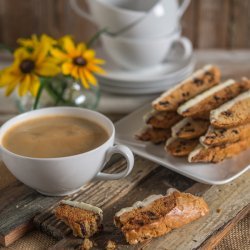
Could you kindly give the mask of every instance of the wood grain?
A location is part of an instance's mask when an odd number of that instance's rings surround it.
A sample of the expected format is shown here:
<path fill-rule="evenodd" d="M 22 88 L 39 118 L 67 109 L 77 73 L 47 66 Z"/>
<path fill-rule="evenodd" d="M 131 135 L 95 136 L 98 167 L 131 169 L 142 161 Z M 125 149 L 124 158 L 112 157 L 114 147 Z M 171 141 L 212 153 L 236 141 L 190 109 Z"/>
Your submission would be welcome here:
<path fill-rule="evenodd" d="M 14 0 L 0 0 L 0 41 L 8 44 L 14 46 L 17 38 L 21 36 L 28 36 L 34 33 L 47 33 L 56 37 L 59 37 L 67 33 L 71 34 L 79 41 L 86 41 L 97 29 L 90 23 L 77 15 L 71 8 L 68 0 L 45 0 L 41 1 L 37 0 L 28 0 L 24 1 Z M 189 8 L 182 19 L 184 34 L 190 38 L 196 48 L 250 48 L 250 21 L 249 17 L 250 13 L 250 4 L 248 0 L 192 0 L 191 4 Z M 79 4 L 82 8 L 86 9 L 86 5 L 85 0 L 78 0 Z"/>

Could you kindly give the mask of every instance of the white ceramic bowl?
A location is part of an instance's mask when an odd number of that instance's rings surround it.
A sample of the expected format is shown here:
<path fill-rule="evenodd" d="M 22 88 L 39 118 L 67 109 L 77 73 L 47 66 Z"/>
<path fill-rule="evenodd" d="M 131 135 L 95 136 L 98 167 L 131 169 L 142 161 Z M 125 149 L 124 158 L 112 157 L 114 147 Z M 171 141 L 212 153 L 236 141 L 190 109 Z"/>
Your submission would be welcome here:
<path fill-rule="evenodd" d="M 181 30 L 179 29 L 167 36 L 161 38 L 149 39 L 132 39 L 121 37 L 114 37 L 103 34 L 101 38 L 103 46 L 106 52 L 113 61 L 118 65 L 128 70 L 134 70 L 143 69 L 149 67 L 155 66 L 165 60 L 167 60 L 168 55 L 171 50 L 172 46 L 177 45 L 181 46 L 184 50 L 183 57 L 178 59 L 181 61 L 186 59 L 190 57 L 192 53 L 192 44 L 187 38 L 181 37 Z"/>
<path fill-rule="evenodd" d="M 69 107 L 56 107 L 54 108 L 49 108 L 32 111 L 16 116 L 5 123 L 0 130 L 0 147 L 1 157 L 6 166 L 16 178 L 25 184 L 35 189 L 42 194 L 54 196 L 62 196 L 74 193 L 79 190 L 81 186 L 92 180 L 93 178 L 105 180 L 112 180 L 122 178 L 128 175 L 132 171 L 134 160 L 132 152 L 126 146 L 113 146 L 114 143 L 115 131 L 113 124 L 107 117 L 99 113 L 85 109 Z M 107 131 L 109 135 L 109 139 L 100 146 L 90 151 L 80 154 L 68 157 L 52 158 L 34 158 L 21 156 L 11 152 L 2 145 L 2 140 L 5 133 L 11 128 L 19 123 L 30 119 L 39 118 L 45 116 L 54 116 L 56 115 L 76 116 L 87 119 L 102 125 Z M 101 172 L 105 164 L 115 152 L 124 156 L 127 162 L 127 168 L 122 172 L 114 174 L 107 174 Z"/>

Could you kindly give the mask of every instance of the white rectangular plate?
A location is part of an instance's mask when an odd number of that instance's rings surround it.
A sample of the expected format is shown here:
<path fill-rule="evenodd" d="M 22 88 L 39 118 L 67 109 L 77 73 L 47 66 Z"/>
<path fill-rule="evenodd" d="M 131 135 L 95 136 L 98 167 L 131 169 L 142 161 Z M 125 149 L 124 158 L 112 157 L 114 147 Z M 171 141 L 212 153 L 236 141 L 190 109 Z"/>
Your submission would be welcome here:
<path fill-rule="evenodd" d="M 151 105 L 148 104 L 125 117 L 115 124 L 116 132 L 116 143 L 126 145 L 136 154 L 148 159 L 172 170 L 199 182 L 210 184 L 224 184 L 231 181 L 247 171 L 250 167 L 250 149 L 232 158 L 216 164 L 194 163 L 188 163 L 187 159 L 174 157 L 168 154 L 164 149 L 164 145 L 154 145 L 149 142 L 145 142 L 139 141 L 134 138 L 135 133 L 144 126 L 143 117 L 147 112 L 151 110 Z"/>

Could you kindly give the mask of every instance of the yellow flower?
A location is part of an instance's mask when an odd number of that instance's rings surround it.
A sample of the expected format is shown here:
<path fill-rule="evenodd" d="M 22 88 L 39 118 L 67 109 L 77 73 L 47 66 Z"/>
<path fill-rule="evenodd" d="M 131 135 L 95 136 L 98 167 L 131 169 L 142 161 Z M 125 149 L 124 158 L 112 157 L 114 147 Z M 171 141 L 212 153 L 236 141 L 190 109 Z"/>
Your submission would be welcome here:
<path fill-rule="evenodd" d="M 24 48 L 20 48 L 15 51 L 14 56 L 14 60 L 13 64 L 9 67 L 5 68 L 2 73 L 0 81 L 0 87 L 5 87 L 6 89 L 5 93 L 7 96 L 11 94 L 16 87 L 18 87 L 18 95 L 22 96 L 29 92 L 34 96 L 36 96 L 40 85 L 39 76 L 53 76 L 59 73 L 60 69 L 54 62 L 53 58 L 49 57 L 48 52 L 50 47 L 50 43 L 44 42 L 38 45 L 33 52 L 29 52 Z"/>
<path fill-rule="evenodd" d="M 19 38 L 17 41 L 18 44 L 26 48 L 30 49 L 34 49 L 39 46 L 40 43 L 47 43 L 51 47 L 57 44 L 57 41 L 51 37 L 45 34 L 42 34 L 39 39 L 38 36 L 34 34 L 30 37 L 32 38 Z"/>
<path fill-rule="evenodd" d="M 93 74 L 94 73 L 104 74 L 106 72 L 102 68 L 98 66 L 103 64 L 106 62 L 103 60 L 95 57 L 95 51 L 91 49 L 87 49 L 86 45 L 82 43 L 75 45 L 71 37 L 70 36 L 66 36 L 61 39 L 60 43 L 61 43 L 63 50 L 61 50 L 58 48 L 53 48 L 50 53 L 56 58 L 61 59 L 62 73 L 65 75 L 69 75 L 78 80 L 80 80 L 83 86 L 88 89 L 90 87 L 89 84 L 96 85 L 97 81 Z"/>

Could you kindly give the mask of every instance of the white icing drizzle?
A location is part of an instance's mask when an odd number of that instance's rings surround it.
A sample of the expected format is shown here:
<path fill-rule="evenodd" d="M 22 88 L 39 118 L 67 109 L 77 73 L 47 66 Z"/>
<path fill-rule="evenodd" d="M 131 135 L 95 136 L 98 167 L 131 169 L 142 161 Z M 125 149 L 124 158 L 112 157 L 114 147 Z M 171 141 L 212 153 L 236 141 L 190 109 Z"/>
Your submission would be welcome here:
<path fill-rule="evenodd" d="M 167 191 L 165 196 L 161 195 L 151 195 L 146 198 L 142 201 L 138 201 L 134 203 L 131 207 L 127 207 L 122 209 L 115 214 L 115 217 L 119 217 L 120 216 L 124 213 L 129 212 L 137 208 L 140 208 L 148 206 L 148 205 L 156 200 L 170 195 L 174 192 L 180 192 L 177 189 L 173 188 L 169 188 Z"/>
<path fill-rule="evenodd" d="M 171 136 L 175 138 L 177 137 L 177 134 L 187 123 L 192 121 L 192 119 L 190 118 L 185 118 L 183 119 L 177 123 L 173 126 L 172 125 L 171 132 Z"/>
<path fill-rule="evenodd" d="M 183 81 L 179 84 L 178 84 L 175 86 L 171 88 L 162 94 L 160 97 L 153 101 L 153 105 L 155 103 L 157 103 L 163 98 L 168 95 L 169 95 L 177 89 L 183 85 L 187 83 L 186 82 L 190 81 L 194 78 L 196 78 L 200 76 L 206 72 L 206 71 L 211 70 L 214 66 L 210 64 L 209 65 L 205 65 L 202 69 L 200 69 L 195 72 L 189 77 Z"/>
<path fill-rule="evenodd" d="M 238 102 L 242 101 L 242 100 L 250 98 L 250 90 L 247 91 L 239 95 L 233 99 L 220 106 L 219 108 L 215 109 L 210 112 L 210 120 L 211 122 L 218 119 L 219 115 L 224 111 L 228 110 L 229 109 L 233 106 Z"/>
<path fill-rule="evenodd" d="M 191 164 L 193 157 L 194 157 L 200 153 L 200 152 L 203 148 L 204 147 L 200 144 L 198 144 L 195 149 L 191 152 L 189 153 L 188 158 L 188 162 L 190 162 Z"/>
<path fill-rule="evenodd" d="M 177 139 L 175 138 L 177 137 L 171 137 L 167 140 L 165 145 L 168 146 Z"/>
<path fill-rule="evenodd" d="M 153 116 L 157 114 L 157 111 L 153 110 L 150 111 L 143 116 L 143 121 L 147 123 L 149 119 Z"/>
<path fill-rule="evenodd" d="M 229 79 L 229 80 L 211 88 L 198 95 L 181 105 L 177 110 L 178 113 L 181 114 L 182 114 L 190 108 L 196 105 L 200 102 L 207 98 L 208 97 L 216 93 L 217 92 L 221 91 L 223 89 L 236 83 L 235 80 L 231 79 Z"/>
<path fill-rule="evenodd" d="M 99 208 L 95 206 L 82 202 L 73 201 L 67 200 L 62 200 L 61 203 L 67 205 L 78 208 L 86 210 L 91 211 L 98 214 L 101 218 L 102 220 L 103 216 L 103 211 Z"/>
<path fill-rule="evenodd" d="M 206 136 L 214 131 L 214 128 L 210 125 L 205 135 L 200 137 L 199 140 L 199 141 L 202 145 L 203 146 L 207 148 L 208 146 L 205 144 L 204 143 L 205 138 L 206 140 Z"/>

